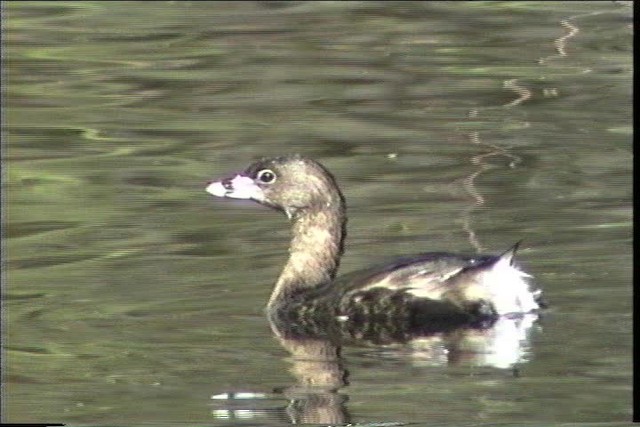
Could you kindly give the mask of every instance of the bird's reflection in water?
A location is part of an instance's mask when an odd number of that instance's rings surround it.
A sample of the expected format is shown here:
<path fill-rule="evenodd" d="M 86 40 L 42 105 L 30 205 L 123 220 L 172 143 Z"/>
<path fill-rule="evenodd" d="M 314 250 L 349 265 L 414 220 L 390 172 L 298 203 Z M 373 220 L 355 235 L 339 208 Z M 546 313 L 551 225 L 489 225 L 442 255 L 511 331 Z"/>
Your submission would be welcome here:
<path fill-rule="evenodd" d="M 298 424 L 345 424 L 351 422 L 347 406 L 348 398 L 345 388 L 348 384 L 348 372 L 344 366 L 345 361 L 339 353 L 343 345 L 373 347 L 385 356 L 403 359 L 415 367 L 430 366 L 478 366 L 512 370 L 514 375 L 518 375 L 518 367 L 529 361 L 531 332 L 538 328 L 538 314 L 531 313 L 510 317 L 501 317 L 494 321 L 484 324 L 450 327 L 439 325 L 439 330 L 419 331 L 399 331 L 384 325 L 361 325 L 359 329 L 351 325 L 347 328 L 339 322 L 318 326 L 301 328 L 275 316 L 269 316 L 271 328 L 277 340 L 291 354 L 289 371 L 296 380 L 293 384 L 274 388 L 271 393 L 221 393 L 211 397 L 215 407 L 211 414 L 218 420 L 240 421 L 257 420 Z M 371 335 L 372 330 L 378 331 L 378 336 Z"/>

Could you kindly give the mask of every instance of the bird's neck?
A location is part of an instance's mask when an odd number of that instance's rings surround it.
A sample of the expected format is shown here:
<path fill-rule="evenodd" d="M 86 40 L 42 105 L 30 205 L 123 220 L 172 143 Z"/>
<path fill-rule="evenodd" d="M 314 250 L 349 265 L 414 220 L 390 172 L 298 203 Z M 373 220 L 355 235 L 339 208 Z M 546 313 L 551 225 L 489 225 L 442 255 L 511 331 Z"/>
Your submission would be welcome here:
<path fill-rule="evenodd" d="M 328 283 L 334 279 L 343 251 L 343 241 L 346 234 L 346 222 L 344 199 L 340 197 L 335 200 L 319 206 L 311 207 L 296 212 L 292 217 L 292 238 L 289 249 L 289 258 L 277 281 L 268 305 L 270 307 L 286 304 L 288 300 L 301 291 L 313 289 Z"/>

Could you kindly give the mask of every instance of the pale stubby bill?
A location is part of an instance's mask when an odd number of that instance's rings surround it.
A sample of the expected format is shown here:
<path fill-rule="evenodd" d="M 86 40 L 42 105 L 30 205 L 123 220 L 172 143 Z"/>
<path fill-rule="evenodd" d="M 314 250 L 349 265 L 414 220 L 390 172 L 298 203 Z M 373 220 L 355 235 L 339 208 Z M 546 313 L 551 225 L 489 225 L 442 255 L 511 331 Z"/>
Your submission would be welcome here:
<path fill-rule="evenodd" d="M 211 183 L 206 187 L 206 191 L 214 196 L 241 199 L 249 199 L 260 200 L 262 195 L 262 189 L 255 184 L 254 180 L 248 177 L 240 175 L 237 175 L 229 181 L 226 186 L 220 181 Z"/>

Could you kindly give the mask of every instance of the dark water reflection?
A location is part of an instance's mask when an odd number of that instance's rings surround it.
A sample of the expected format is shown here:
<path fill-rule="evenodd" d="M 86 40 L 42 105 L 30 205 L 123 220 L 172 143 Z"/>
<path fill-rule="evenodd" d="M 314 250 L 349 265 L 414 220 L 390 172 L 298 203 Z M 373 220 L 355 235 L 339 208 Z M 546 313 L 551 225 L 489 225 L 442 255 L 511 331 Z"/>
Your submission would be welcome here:
<path fill-rule="evenodd" d="M 157 421 L 276 424 L 303 419 L 304 409 L 327 408 L 332 422 L 512 423 L 624 422 L 631 414 L 631 9 L 628 2 L 154 2 L 5 3 L 5 122 L 3 143 L 4 375 L 4 421 L 127 424 Z M 518 340 L 511 341 L 512 361 L 492 365 L 484 336 L 470 336 L 458 348 L 425 341 L 383 346 L 345 345 L 339 358 L 302 362 L 295 351 L 334 350 L 315 340 L 306 346 L 275 339 L 262 310 L 287 253 L 288 227 L 283 217 L 257 206 L 211 199 L 204 191 L 205 182 L 242 167 L 257 156 L 299 152 L 323 161 L 336 175 L 349 202 L 349 233 L 342 273 L 373 264 L 390 256 L 431 250 L 500 252 L 522 238 L 525 243 L 519 257 L 546 293 L 552 308 Z M 312 372 L 325 372 L 321 390 L 307 388 Z"/>
<path fill-rule="evenodd" d="M 349 385 L 349 372 L 341 355 L 342 345 L 361 346 L 369 345 L 382 355 L 386 353 L 392 356 L 391 360 L 402 361 L 407 365 L 419 368 L 457 366 L 488 367 L 510 370 L 514 378 L 520 377 L 519 366 L 527 362 L 532 327 L 538 318 L 538 314 L 528 314 L 509 318 L 503 317 L 494 322 L 487 322 L 482 325 L 443 328 L 439 331 L 404 333 L 402 337 L 380 334 L 375 344 L 360 338 L 354 340 L 352 334 L 339 339 L 307 334 L 301 335 L 294 332 L 290 325 L 279 322 L 276 317 L 268 317 L 272 330 L 279 342 L 290 354 L 289 362 L 291 366 L 289 371 L 297 382 L 285 387 L 275 387 L 272 394 L 245 392 L 221 393 L 211 397 L 214 404 L 213 417 L 222 420 L 286 420 L 292 423 L 335 425 L 352 423 L 347 403 L 349 395 L 341 393 L 341 389 Z M 286 400 L 287 406 L 264 406 L 272 400 Z M 379 386 L 384 389 L 391 388 L 391 384 Z M 422 379 L 428 381 L 428 375 Z"/>

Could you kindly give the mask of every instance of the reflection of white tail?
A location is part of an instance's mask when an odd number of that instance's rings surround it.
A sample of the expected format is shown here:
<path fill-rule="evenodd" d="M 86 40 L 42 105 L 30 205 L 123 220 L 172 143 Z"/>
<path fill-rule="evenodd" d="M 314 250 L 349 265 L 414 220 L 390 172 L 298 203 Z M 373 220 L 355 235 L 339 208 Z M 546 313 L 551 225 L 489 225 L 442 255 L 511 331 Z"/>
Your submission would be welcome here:
<path fill-rule="evenodd" d="M 412 349 L 411 356 L 411 362 L 415 367 L 424 366 L 460 365 L 483 366 L 492 367 L 500 369 L 510 369 L 520 364 L 529 362 L 530 354 L 530 335 L 535 329 L 535 323 L 539 316 L 535 313 L 514 316 L 501 316 L 491 327 L 484 329 L 460 329 L 450 336 L 438 336 L 413 339 L 410 344 Z M 456 337 L 452 341 L 451 337 Z"/>
<path fill-rule="evenodd" d="M 483 366 L 492 366 L 498 368 L 506 369 L 512 367 L 518 363 L 524 363 L 528 361 L 529 345 L 529 333 L 538 315 L 530 314 L 517 318 L 500 318 L 487 332 L 485 339 L 485 350 L 482 354 L 482 360 L 477 361 Z"/>

